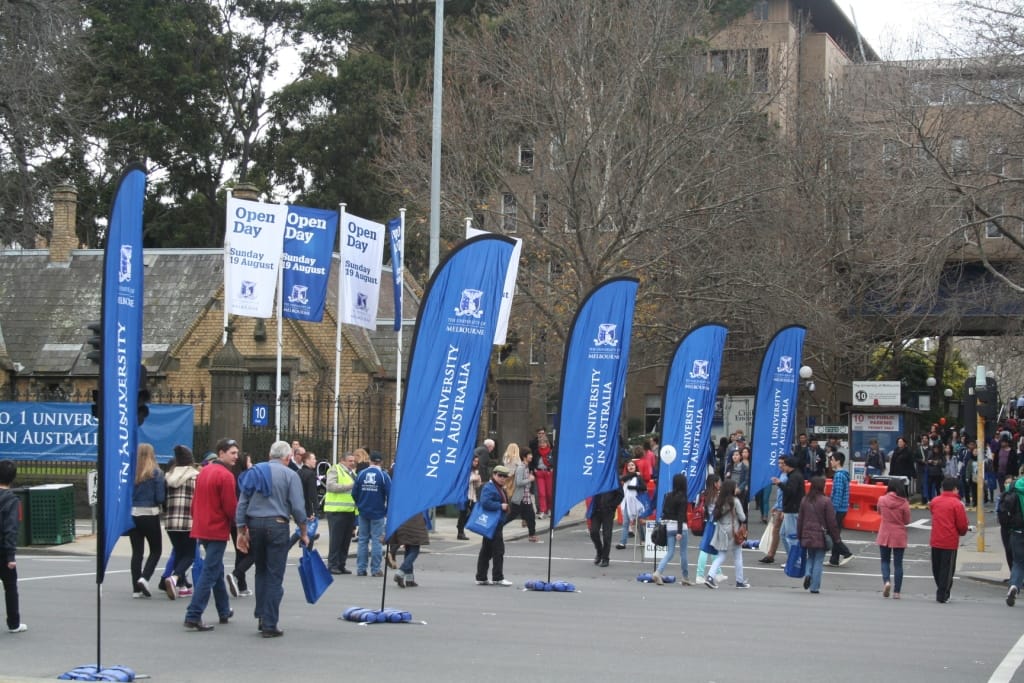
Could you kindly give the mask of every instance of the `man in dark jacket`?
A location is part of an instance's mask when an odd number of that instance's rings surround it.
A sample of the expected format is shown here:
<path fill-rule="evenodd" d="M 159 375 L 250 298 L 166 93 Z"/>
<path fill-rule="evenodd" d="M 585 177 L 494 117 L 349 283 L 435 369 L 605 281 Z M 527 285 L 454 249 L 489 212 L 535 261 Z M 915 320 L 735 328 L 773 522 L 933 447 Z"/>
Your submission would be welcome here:
<path fill-rule="evenodd" d="M 495 585 L 508 587 L 513 584 L 504 577 L 503 567 L 504 545 L 502 530 L 504 519 L 509 509 L 509 502 L 504 491 L 505 483 L 512 473 L 504 465 L 497 465 L 492 471 L 491 480 L 484 485 L 481 491 L 479 504 L 481 509 L 492 515 L 498 515 L 498 521 L 492 537 L 483 536 L 477 564 L 476 577 L 476 585 Z M 488 568 L 491 569 L 492 580 L 488 581 L 487 574 Z"/>
<path fill-rule="evenodd" d="M 306 516 L 307 525 L 316 519 L 317 507 L 317 459 L 315 453 L 311 451 L 303 453 L 302 467 L 297 472 L 302 487 Z M 291 548 L 299 541 L 300 536 L 298 528 L 293 533 L 289 543 Z M 314 541 L 319 538 L 319 532 L 310 536 L 309 546 L 312 547 Z"/>
<path fill-rule="evenodd" d="M 782 508 L 783 518 L 780 530 L 781 539 L 788 555 L 790 548 L 790 536 L 797 534 L 797 521 L 800 507 L 804 494 L 804 478 L 800 468 L 800 463 L 794 456 L 784 458 L 780 465 L 780 469 L 787 474 L 787 479 L 783 482 L 777 476 L 771 479 L 772 483 L 779 486 L 782 499 Z"/>
<path fill-rule="evenodd" d="M 6 621 L 9 633 L 15 634 L 27 631 L 27 625 L 20 622 L 19 598 L 17 586 L 16 549 L 19 524 L 19 499 L 9 489 L 15 478 L 17 469 L 13 461 L 3 459 L 0 463 L 0 578 L 4 588 L 6 608 Z"/>
<path fill-rule="evenodd" d="M 618 486 L 612 490 L 597 494 L 592 498 L 590 520 L 590 536 L 596 550 L 594 563 L 602 567 L 608 567 L 616 511 L 624 496 L 622 489 Z"/>

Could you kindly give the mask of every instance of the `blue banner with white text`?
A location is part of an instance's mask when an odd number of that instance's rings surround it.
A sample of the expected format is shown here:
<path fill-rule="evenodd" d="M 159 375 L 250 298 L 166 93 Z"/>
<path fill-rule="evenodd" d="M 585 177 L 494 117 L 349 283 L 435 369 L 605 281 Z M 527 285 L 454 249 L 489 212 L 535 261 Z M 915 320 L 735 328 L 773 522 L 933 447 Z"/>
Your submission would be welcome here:
<path fill-rule="evenodd" d="M 671 492 L 673 477 L 680 473 L 686 474 L 688 499 L 692 502 L 697 500 L 706 480 L 708 453 L 707 445 L 713 416 L 727 329 L 720 324 L 705 324 L 692 329 L 678 344 L 668 371 L 663 404 L 661 446 L 659 457 L 657 510 L 661 510 L 665 495 Z"/>
<path fill-rule="evenodd" d="M 403 292 L 404 227 L 402 217 L 388 220 L 387 229 L 389 237 L 394 293 L 394 331 L 400 331 L 402 322 Z"/>
<path fill-rule="evenodd" d="M 287 213 L 284 237 L 282 288 L 282 314 L 284 318 L 315 322 L 322 321 L 330 271 L 332 254 L 338 227 L 338 211 L 290 205 Z"/>
<path fill-rule="evenodd" d="M 470 468 L 490 365 L 492 345 L 501 302 L 505 276 L 514 242 L 502 236 L 491 235 L 468 240 L 452 251 L 434 273 L 420 308 L 408 371 L 385 534 L 389 538 L 400 525 L 414 515 L 435 506 L 465 501 L 469 480 Z"/>
<path fill-rule="evenodd" d="M 806 329 L 801 326 L 789 326 L 776 333 L 765 351 L 760 372 L 755 401 L 751 445 L 751 469 L 750 492 L 755 493 L 771 483 L 771 478 L 779 474 L 779 461 L 790 454 L 799 385 L 798 372 L 802 362 L 802 350 Z"/>
<path fill-rule="evenodd" d="M 56 402 L 0 402 L 0 454 L 5 458 L 16 460 L 93 462 L 97 460 L 98 432 L 98 420 L 92 416 L 89 404 Z M 173 446 L 181 444 L 192 448 L 194 413 L 192 405 L 151 404 L 149 416 L 138 429 L 138 442 L 153 444 L 159 463 L 168 462 L 173 455 Z"/>
<path fill-rule="evenodd" d="M 590 496 L 613 489 L 618 485 L 617 473 L 619 421 L 628 365 L 633 316 L 638 283 L 635 278 L 615 278 L 602 283 L 589 294 L 577 312 L 566 347 L 563 375 L 552 518 L 552 528 L 576 504 Z"/>
<path fill-rule="evenodd" d="M 119 537 L 134 526 L 131 515 L 137 447 L 137 409 L 141 355 L 144 280 L 143 265 L 142 223 L 146 178 L 145 169 L 137 164 L 128 168 L 120 179 L 111 210 L 104 256 L 102 303 L 102 357 L 99 386 L 101 400 L 98 457 L 100 515 L 97 566 L 97 583 L 102 583 L 107 561 Z"/>

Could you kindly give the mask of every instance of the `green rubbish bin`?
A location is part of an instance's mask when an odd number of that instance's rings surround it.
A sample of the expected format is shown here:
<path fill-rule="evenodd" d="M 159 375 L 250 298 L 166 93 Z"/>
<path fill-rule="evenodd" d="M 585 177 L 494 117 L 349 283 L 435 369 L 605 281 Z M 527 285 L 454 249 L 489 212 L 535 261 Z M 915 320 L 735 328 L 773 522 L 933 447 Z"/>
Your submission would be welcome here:
<path fill-rule="evenodd" d="M 74 491 L 72 484 L 49 484 L 28 488 L 29 512 L 29 540 L 32 545 L 57 545 L 73 542 L 75 535 L 74 504 Z"/>
<path fill-rule="evenodd" d="M 19 511 L 18 516 L 19 522 L 16 546 L 20 547 L 24 547 L 29 545 L 29 519 L 28 496 L 28 491 L 27 487 L 19 487 L 10 489 L 17 497 L 19 501 Z"/>

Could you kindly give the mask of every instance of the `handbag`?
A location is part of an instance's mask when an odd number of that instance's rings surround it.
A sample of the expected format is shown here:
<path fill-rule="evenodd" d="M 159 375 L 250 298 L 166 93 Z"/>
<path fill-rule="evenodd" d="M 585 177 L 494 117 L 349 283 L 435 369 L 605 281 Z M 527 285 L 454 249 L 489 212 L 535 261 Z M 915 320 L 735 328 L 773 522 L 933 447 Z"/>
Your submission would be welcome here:
<path fill-rule="evenodd" d="M 733 539 L 736 545 L 742 545 L 747 539 L 748 535 L 748 531 L 747 527 L 744 523 L 743 525 L 741 525 L 733 531 Z"/>
<path fill-rule="evenodd" d="M 315 604 L 333 582 L 333 577 L 317 550 L 311 550 L 303 545 L 302 555 L 298 564 L 299 575 L 306 601 L 310 604 Z"/>
<path fill-rule="evenodd" d="M 651 534 L 651 541 L 656 546 L 663 547 L 667 546 L 667 528 L 665 524 L 656 524 Z"/>
<path fill-rule="evenodd" d="M 805 572 L 806 552 L 795 535 L 790 535 L 790 544 L 784 571 L 786 575 L 792 578 L 802 578 Z"/>
<path fill-rule="evenodd" d="M 703 503 L 696 504 L 690 503 L 687 510 L 687 524 L 691 532 L 698 536 L 702 536 L 704 531 L 705 524 L 704 515 L 704 507 Z"/>
<path fill-rule="evenodd" d="M 763 533 L 758 548 L 766 552 L 770 548 L 773 532 L 773 527 L 770 521 Z"/>
<path fill-rule="evenodd" d="M 715 533 L 716 523 L 714 520 L 709 520 L 704 530 L 704 532 L 700 546 L 700 550 L 710 555 L 717 555 L 718 551 L 712 544 Z"/>
<path fill-rule="evenodd" d="M 532 495 L 527 489 L 524 493 L 520 504 L 526 506 L 531 506 L 533 502 Z"/>
<path fill-rule="evenodd" d="M 650 515 L 652 511 L 652 504 L 649 496 L 645 491 L 638 494 L 636 499 L 637 505 L 637 518 L 642 519 Z"/>
<path fill-rule="evenodd" d="M 490 539 L 494 536 L 500 522 L 501 517 L 501 513 L 500 509 L 496 511 L 492 512 L 485 510 L 478 501 L 471 512 L 465 528 L 470 531 Z"/>

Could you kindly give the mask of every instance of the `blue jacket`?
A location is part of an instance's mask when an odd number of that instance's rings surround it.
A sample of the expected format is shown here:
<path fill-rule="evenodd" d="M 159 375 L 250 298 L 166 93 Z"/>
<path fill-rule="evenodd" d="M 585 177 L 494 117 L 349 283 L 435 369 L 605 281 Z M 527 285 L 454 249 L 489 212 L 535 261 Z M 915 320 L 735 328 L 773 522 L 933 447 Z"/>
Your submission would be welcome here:
<path fill-rule="evenodd" d="M 132 507 L 158 507 L 164 504 L 166 496 L 166 485 L 163 472 L 157 468 L 153 477 L 135 485 L 132 498 Z"/>
<path fill-rule="evenodd" d="M 500 512 L 501 516 L 499 524 L 503 523 L 506 513 L 502 508 L 502 504 L 507 502 L 504 492 L 492 480 L 483 486 L 481 491 L 479 504 L 485 510 L 489 512 Z"/>
<path fill-rule="evenodd" d="M 377 520 L 385 517 L 387 512 L 391 481 L 387 473 L 378 467 L 372 466 L 361 471 L 358 475 L 353 486 L 352 493 L 359 515 L 368 520 Z"/>

